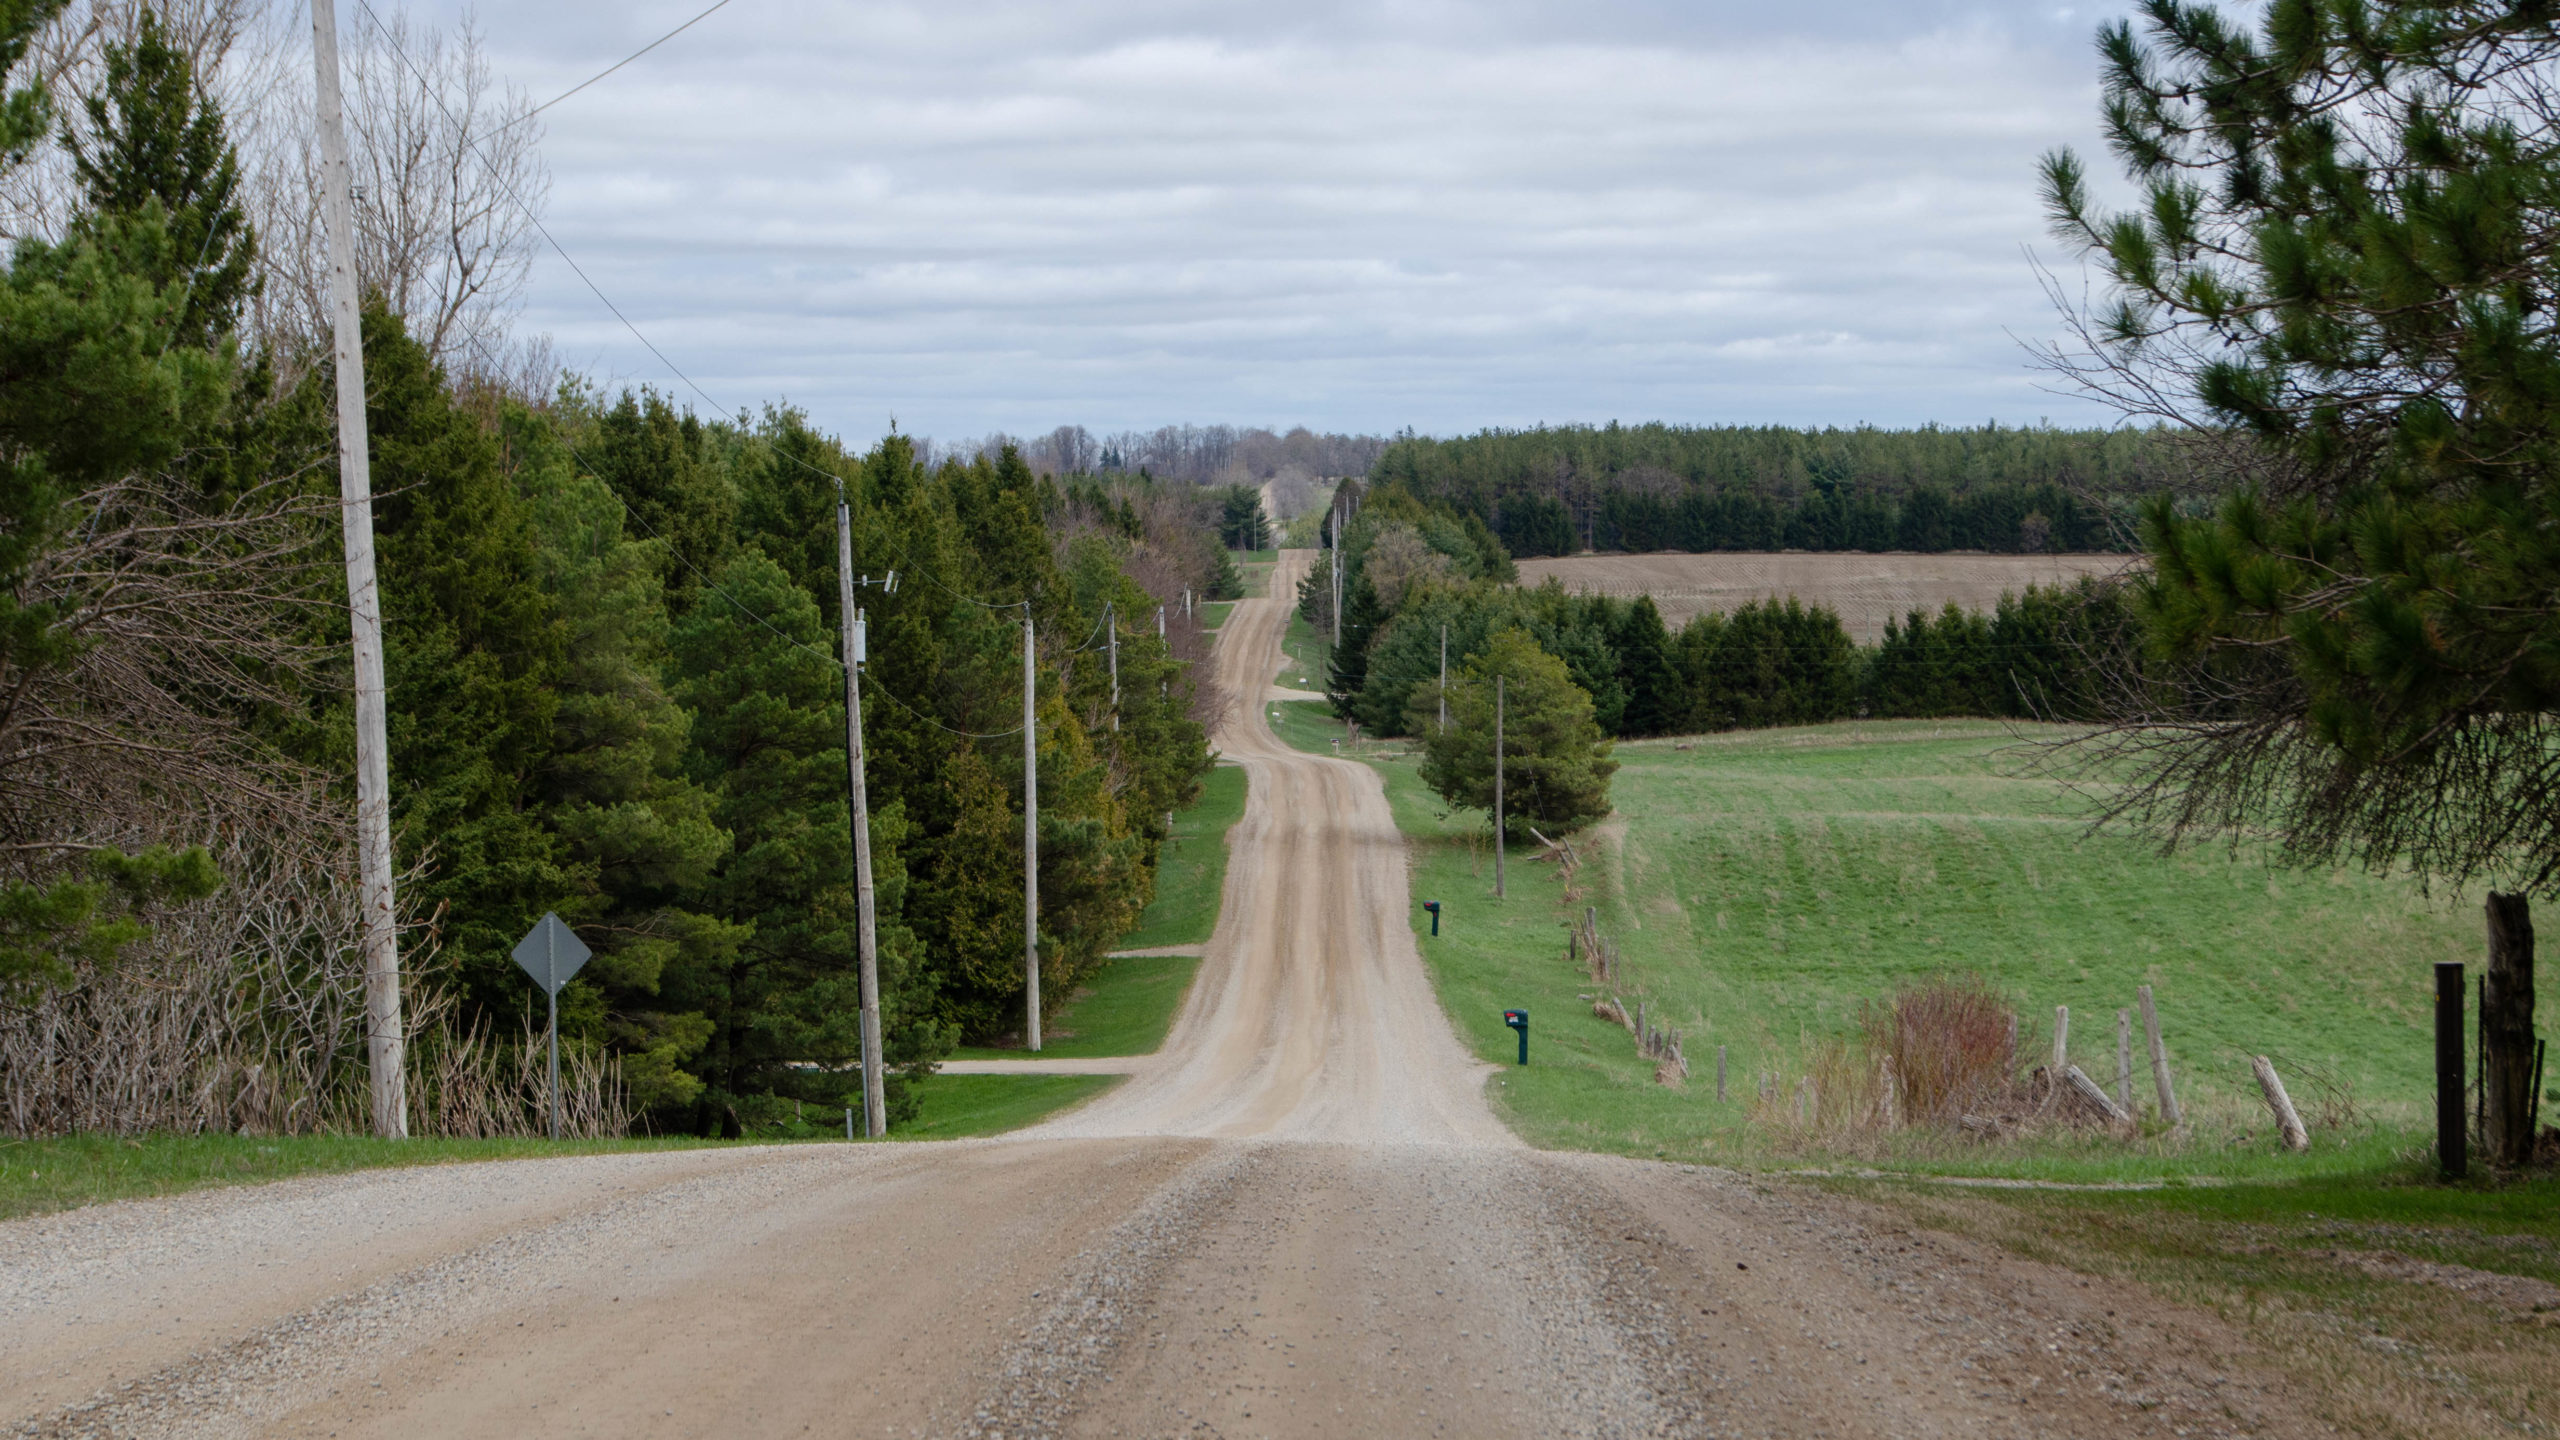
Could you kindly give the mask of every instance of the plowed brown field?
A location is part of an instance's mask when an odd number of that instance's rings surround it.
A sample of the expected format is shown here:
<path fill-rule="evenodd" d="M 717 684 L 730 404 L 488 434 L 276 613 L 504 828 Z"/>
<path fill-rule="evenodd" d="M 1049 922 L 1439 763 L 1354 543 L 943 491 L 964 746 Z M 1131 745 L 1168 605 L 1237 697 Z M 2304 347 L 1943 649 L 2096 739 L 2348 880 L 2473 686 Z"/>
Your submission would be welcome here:
<path fill-rule="evenodd" d="M 1591 555 L 1519 561 L 1520 584 L 1533 587 L 1554 576 L 1570 591 L 1624 597 L 1651 594 L 1667 625 L 1676 630 L 1701 612 L 1729 612 L 1757 599 L 1789 597 L 1833 608 L 1852 637 L 1864 645 L 1879 640 L 1887 623 L 1916 609 L 1934 613 L 1951 602 L 1965 609 L 1990 610 L 2004 593 L 2121 572 L 2140 558 L 2121 554 L 2012 555 L 1971 553 L 1781 553 L 1731 552 L 1702 554 Z"/>

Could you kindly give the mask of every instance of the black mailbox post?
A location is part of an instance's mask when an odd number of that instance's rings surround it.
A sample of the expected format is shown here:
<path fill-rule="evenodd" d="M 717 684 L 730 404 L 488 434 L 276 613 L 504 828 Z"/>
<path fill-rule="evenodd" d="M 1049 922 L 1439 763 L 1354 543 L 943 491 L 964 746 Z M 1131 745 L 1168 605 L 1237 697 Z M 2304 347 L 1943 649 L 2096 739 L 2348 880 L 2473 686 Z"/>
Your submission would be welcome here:
<path fill-rule="evenodd" d="M 1508 1009 L 1503 1014 L 1504 1024 L 1518 1033 L 1518 1064 L 1524 1066 L 1528 1063 L 1528 1035 L 1529 1017 L 1525 1009 Z"/>
<path fill-rule="evenodd" d="M 1431 935 L 1436 938 L 1439 934 L 1441 903 L 1435 900 L 1428 900 L 1423 903 L 1423 907 L 1430 916 L 1431 920 Z"/>

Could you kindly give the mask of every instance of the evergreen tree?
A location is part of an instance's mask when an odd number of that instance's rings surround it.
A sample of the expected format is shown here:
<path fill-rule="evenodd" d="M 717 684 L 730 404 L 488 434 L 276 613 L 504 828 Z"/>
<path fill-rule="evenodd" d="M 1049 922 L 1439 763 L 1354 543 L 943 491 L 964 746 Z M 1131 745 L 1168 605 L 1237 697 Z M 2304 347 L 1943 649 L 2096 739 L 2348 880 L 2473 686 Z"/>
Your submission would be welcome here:
<path fill-rule="evenodd" d="M 1681 680 L 1670 659 L 1671 638 L 1651 597 L 1643 595 L 1627 607 L 1613 640 L 1629 696 L 1616 733 L 1629 736 L 1671 734 L 1682 721 Z"/>
<path fill-rule="evenodd" d="M 141 936 L 149 907 L 209 894 L 219 880 L 204 852 L 95 850 L 66 868 L 50 843 L 71 820 L 34 767 L 26 704 L 42 684 L 71 674 L 95 644 L 83 622 L 92 596 L 35 593 L 30 580 L 88 513 L 81 497 L 133 471 L 165 468 L 217 422 L 231 398 L 231 368 L 203 347 L 174 343 L 186 299 L 159 279 L 171 246 L 162 210 L 126 217 L 83 212 L 60 243 L 21 238 L 0 278 L 0 669 L 10 680 L 0 704 L 0 792 L 17 845 L 0 887 L 0 995 L 59 981 L 74 962 L 106 963 Z M 32 39 L 61 6 L 42 0 L 0 4 L 0 169 L 16 168 L 41 144 L 53 114 L 43 83 L 22 74 Z M 95 743 L 99 719 L 88 717 L 82 742 Z"/>
<path fill-rule="evenodd" d="M 684 772 L 690 719 L 663 686 L 669 639 L 661 544 L 624 534 L 625 509 L 598 479 L 571 471 L 568 457 L 543 421 L 519 409 L 505 416 L 507 451 L 538 543 L 536 570 L 564 647 L 553 685 L 557 700 L 545 753 L 529 793 L 555 843 L 563 889 L 549 905 L 588 937 L 596 956 L 562 996 L 564 1036 L 610 1043 L 619 1053 L 634 1106 L 665 1118 L 684 1112 L 702 1088 L 685 1066 L 711 1034 L 707 1018 L 664 1010 L 660 985 L 667 966 L 717 925 L 682 907 L 728 850 L 729 836 L 713 821 L 711 796 Z"/>
<path fill-rule="evenodd" d="M 2548 217 L 2560 169 L 2560 97 L 2548 77 L 2560 51 L 2560 21 L 2542 6 L 2314 0 L 2274 7 L 2255 31 L 2209 5 L 2149 0 L 2140 19 L 2101 30 L 2108 138 L 2145 194 L 2139 210 L 2113 215 L 2095 206 L 2079 159 L 2059 151 L 2045 161 L 2046 202 L 2060 232 L 2092 252 L 2114 288 L 2112 308 L 2094 319 L 2095 365 L 2144 365 L 2148 394 L 2192 397 L 2199 432 L 2232 438 L 2216 464 L 2238 491 L 2206 514 L 2154 500 L 2143 516 L 2152 572 L 2134 591 L 2151 650 L 2193 680 L 2176 743 L 2134 752 L 2139 782 L 2118 790 L 2120 816 L 2170 833 L 2277 834 L 2290 857 L 2314 865 L 2354 858 L 2459 882 L 2485 878 L 2541 894 L 2560 884 L 2560 813 L 2548 784 L 2560 689 L 2560 246 Z M 2156 686 L 2141 692 L 2154 714 L 2171 697 Z"/>
<path fill-rule="evenodd" d="M 859 1056 L 856 945 L 840 675 L 830 660 L 830 638 L 812 600 L 760 551 L 745 546 L 717 573 L 714 582 L 734 603 L 700 603 L 673 630 L 673 694 L 693 716 L 685 770 L 713 799 L 712 818 L 731 839 L 726 852 L 687 897 L 688 907 L 719 922 L 665 967 L 659 986 L 674 1008 L 700 1014 L 712 1023 L 702 1062 L 706 1129 L 717 1108 L 759 1093 L 799 1094 L 808 1078 L 796 1061 L 842 1070 Z"/>
<path fill-rule="evenodd" d="M 1353 706 L 1366 681 L 1368 647 L 1386 614 L 1366 575 L 1355 572 L 1345 604 L 1339 643 L 1331 650 L 1328 663 L 1327 696 L 1336 716 L 1351 718 L 1355 713 Z"/>
<path fill-rule="evenodd" d="M 1702 657 L 1706 667 L 1702 685 L 1712 728 L 1748 728 L 1817 723 L 1846 717 L 1856 697 L 1857 657 L 1854 645 L 1829 609 L 1804 606 L 1791 596 L 1783 602 L 1753 602 L 1724 617 L 1714 629 L 1715 645 Z"/>
<path fill-rule="evenodd" d="M 375 306 L 363 317 L 369 424 L 382 595 L 394 826 L 402 862 L 424 868 L 404 889 L 440 918 L 436 938 L 473 1004 L 513 1017 L 533 1012 L 532 992 L 509 954 L 535 919 L 577 888 L 538 805 L 540 781 L 552 758 L 568 629 L 544 592 L 531 511 L 502 468 L 501 447 L 475 416 L 456 405 L 443 374 L 395 316 Z M 340 772 L 352 771 L 352 758 L 341 751 Z"/>
<path fill-rule="evenodd" d="M 637 537 L 653 540 L 670 616 L 691 610 L 705 577 L 722 564 L 737 532 L 738 493 L 730 471 L 714 456 L 703 426 L 691 414 L 679 415 L 663 396 L 646 390 L 636 395 L 626 391 L 611 409 L 588 418 L 586 397 L 574 396 L 562 419 L 600 480 L 629 507 L 638 524 Z"/>
<path fill-rule="evenodd" d="M 145 274 L 162 285 L 177 281 L 184 299 L 173 326 L 175 344 L 206 348 L 235 326 L 240 306 L 253 291 L 254 236 L 241 205 L 239 164 L 218 108 L 200 92 L 188 56 L 168 44 L 156 9 L 140 7 L 133 41 L 106 46 L 103 87 L 83 100 L 87 127 L 70 127 L 63 137 L 88 206 L 84 223 L 104 244 L 119 245 L 118 229 L 99 220 L 155 213 L 160 234 L 134 257 Z"/>
<path fill-rule="evenodd" d="M 1510 836 L 1524 840 L 1532 826 L 1553 836 L 1577 829 L 1609 814 L 1608 784 L 1617 767 L 1610 741 L 1594 721 L 1589 698 L 1562 664 L 1523 629 L 1502 631 L 1452 679 L 1448 689 L 1449 726 L 1445 731 L 1436 726 L 1438 683 L 1417 694 L 1406 728 L 1423 742 L 1422 779 L 1454 807 L 1493 811 L 1496 675 L 1501 677 L 1504 809 Z"/>

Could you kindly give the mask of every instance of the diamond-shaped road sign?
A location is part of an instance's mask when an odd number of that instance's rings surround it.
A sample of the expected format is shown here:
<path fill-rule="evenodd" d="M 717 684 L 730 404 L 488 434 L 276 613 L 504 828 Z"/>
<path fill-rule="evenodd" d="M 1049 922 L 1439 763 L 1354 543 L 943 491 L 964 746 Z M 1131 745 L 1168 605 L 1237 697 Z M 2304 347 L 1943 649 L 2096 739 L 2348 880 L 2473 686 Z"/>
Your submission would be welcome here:
<path fill-rule="evenodd" d="M 513 959 L 550 995 L 555 995 L 577 972 L 591 955 L 591 951 L 555 913 L 547 913 L 512 951 Z"/>

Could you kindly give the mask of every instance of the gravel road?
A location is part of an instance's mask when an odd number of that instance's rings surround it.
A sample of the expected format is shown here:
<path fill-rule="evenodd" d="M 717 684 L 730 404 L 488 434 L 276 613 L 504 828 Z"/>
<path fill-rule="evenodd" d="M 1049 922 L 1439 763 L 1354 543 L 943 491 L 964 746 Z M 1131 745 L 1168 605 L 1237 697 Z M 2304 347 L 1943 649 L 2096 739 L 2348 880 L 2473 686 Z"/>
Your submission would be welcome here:
<path fill-rule="evenodd" d="M 0 1225 L 0 1424 L 27 1435 L 1195 1436 L 1898 1436 L 2293 1435 L 2288 1398 L 2229 1362 L 2247 1346 L 2215 1320 L 1939 1235 L 1798 1187 L 1709 1170 L 1525 1150 L 1495 1122 L 1412 948 L 1402 852 L 1373 772 L 1280 747 L 1249 703 L 1221 727 L 1219 747 L 1253 771 L 1217 934 L 1166 1050 L 1096 1103 L 1017 1136 L 929 1145 L 742 1148 L 379 1171 L 107 1206 Z M 1230 692 L 1253 696 L 1278 668 L 1284 601 L 1240 603 L 1220 642 Z M 1309 556 L 1286 551 L 1270 588 L 1287 597 Z"/>

